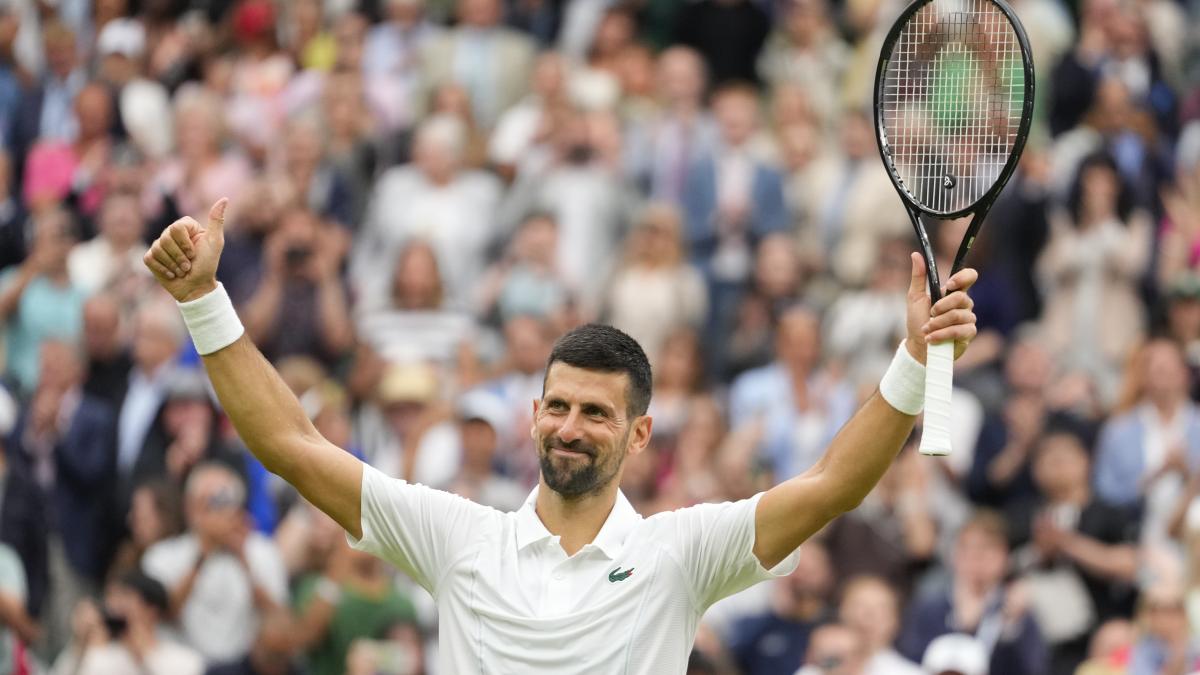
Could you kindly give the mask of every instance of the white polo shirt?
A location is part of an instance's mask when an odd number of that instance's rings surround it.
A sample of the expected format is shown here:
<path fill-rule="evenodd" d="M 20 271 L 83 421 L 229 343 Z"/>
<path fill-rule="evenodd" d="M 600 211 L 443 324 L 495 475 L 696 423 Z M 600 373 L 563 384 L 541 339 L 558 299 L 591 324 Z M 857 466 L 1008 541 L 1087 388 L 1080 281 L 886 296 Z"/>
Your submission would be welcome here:
<path fill-rule="evenodd" d="M 734 503 L 705 504 L 642 518 L 621 493 L 595 541 L 568 558 L 556 537 L 548 532 L 535 511 L 536 487 L 520 510 L 507 514 L 445 492 L 391 478 L 365 464 L 362 489 L 362 540 L 348 537 L 352 546 L 381 557 L 408 574 L 435 597 L 439 615 L 439 673 L 531 675 L 537 673 L 635 674 L 656 675 L 684 673 L 701 615 L 715 601 L 761 581 L 790 573 L 797 563 L 795 552 L 771 570 L 765 570 L 753 554 L 755 508 L 760 495 Z"/>

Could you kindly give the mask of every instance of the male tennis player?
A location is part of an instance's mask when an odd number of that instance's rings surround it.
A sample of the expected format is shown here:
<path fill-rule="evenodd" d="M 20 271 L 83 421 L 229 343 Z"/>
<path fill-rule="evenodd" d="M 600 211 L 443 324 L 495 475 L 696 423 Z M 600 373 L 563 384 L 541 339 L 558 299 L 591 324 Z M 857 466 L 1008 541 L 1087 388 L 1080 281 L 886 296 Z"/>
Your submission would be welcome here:
<path fill-rule="evenodd" d="M 380 556 L 413 577 L 436 598 L 439 614 L 439 673 L 469 673 L 638 673 L 652 675 L 684 672 L 701 615 L 714 601 L 794 568 L 796 547 L 834 518 L 859 504 L 885 472 L 912 428 L 923 399 L 925 341 L 954 340 L 960 355 L 976 331 L 971 301 L 965 293 L 977 273 L 965 269 L 947 282 L 948 293 L 931 311 L 921 258 L 914 254 L 908 302 L 908 336 L 874 395 L 836 436 L 824 457 L 809 471 L 749 499 L 733 503 L 701 505 L 642 519 L 618 489 L 624 459 L 646 449 L 653 423 L 646 413 L 651 393 L 651 371 L 641 347 L 625 334 L 605 326 L 584 326 L 561 337 L 551 353 L 541 401 L 533 401 L 533 436 L 541 464 L 540 483 L 519 511 L 505 514 L 444 492 L 390 478 L 320 437 L 287 387 L 247 337 L 215 273 L 223 244 L 225 199 L 212 206 L 206 226 L 186 217 L 170 225 L 143 259 L 163 287 L 176 298 L 222 404 L 251 452 L 348 531 L 352 546 Z"/>

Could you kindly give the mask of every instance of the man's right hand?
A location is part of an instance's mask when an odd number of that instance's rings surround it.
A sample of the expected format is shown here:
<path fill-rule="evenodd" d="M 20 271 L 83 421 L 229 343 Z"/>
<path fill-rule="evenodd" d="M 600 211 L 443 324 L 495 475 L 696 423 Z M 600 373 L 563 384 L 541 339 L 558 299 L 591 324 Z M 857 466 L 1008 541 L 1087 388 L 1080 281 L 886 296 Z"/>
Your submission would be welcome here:
<path fill-rule="evenodd" d="M 203 227 L 192 217 L 183 217 L 171 224 L 153 244 L 142 259 L 161 286 L 180 302 L 194 300 L 216 289 L 216 271 L 224 241 L 224 218 L 228 199 L 222 198 L 213 205 L 209 212 L 207 224 Z"/>

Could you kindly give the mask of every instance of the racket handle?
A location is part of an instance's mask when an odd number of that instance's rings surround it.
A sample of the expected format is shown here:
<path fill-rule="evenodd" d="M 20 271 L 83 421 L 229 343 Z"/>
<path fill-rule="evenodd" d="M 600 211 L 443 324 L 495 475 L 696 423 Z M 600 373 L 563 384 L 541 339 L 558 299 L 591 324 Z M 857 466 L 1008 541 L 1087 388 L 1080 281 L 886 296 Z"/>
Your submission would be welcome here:
<path fill-rule="evenodd" d="M 953 374 L 954 340 L 944 342 L 928 345 L 926 361 L 926 376 L 923 432 L 919 449 L 921 454 L 933 456 L 945 456 L 951 452 L 950 431 L 951 397 Z"/>

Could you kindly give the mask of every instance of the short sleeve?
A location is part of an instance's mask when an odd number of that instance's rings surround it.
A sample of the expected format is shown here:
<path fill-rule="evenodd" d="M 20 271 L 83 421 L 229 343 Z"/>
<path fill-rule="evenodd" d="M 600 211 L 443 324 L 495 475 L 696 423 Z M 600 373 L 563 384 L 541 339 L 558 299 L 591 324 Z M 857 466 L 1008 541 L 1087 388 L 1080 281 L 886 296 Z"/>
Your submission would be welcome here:
<path fill-rule="evenodd" d="M 11 547 L 5 544 L 0 544 L 0 592 L 9 594 L 24 602 L 27 597 L 27 582 L 24 568 L 19 557 Z"/>
<path fill-rule="evenodd" d="M 347 539 L 353 548 L 373 554 L 391 563 L 410 576 L 421 586 L 436 596 L 437 584 L 455 557 L 461 554 L 490 530 L 500 524 L 500 512 L 452 494 L 387 476 L 377 469 L 364 464 L 362 484 L 361 511 L 362 538 L 356 539 L 347 533 Z"/>
<path fill-rule="evenodd" d="M 699 609 L 703 611 L 718 600 L 741 591 L 759 582 L 789 574 L 796 568 L 798 556 L 796 550 L 768 571 L 753 553 L 755 541 L 755 511 L 762 492 L 748 499 L 717 504 L 702 504 L 661 515 L 668 526 L 663 528 L 669 552 L 684 571 Z"/>

